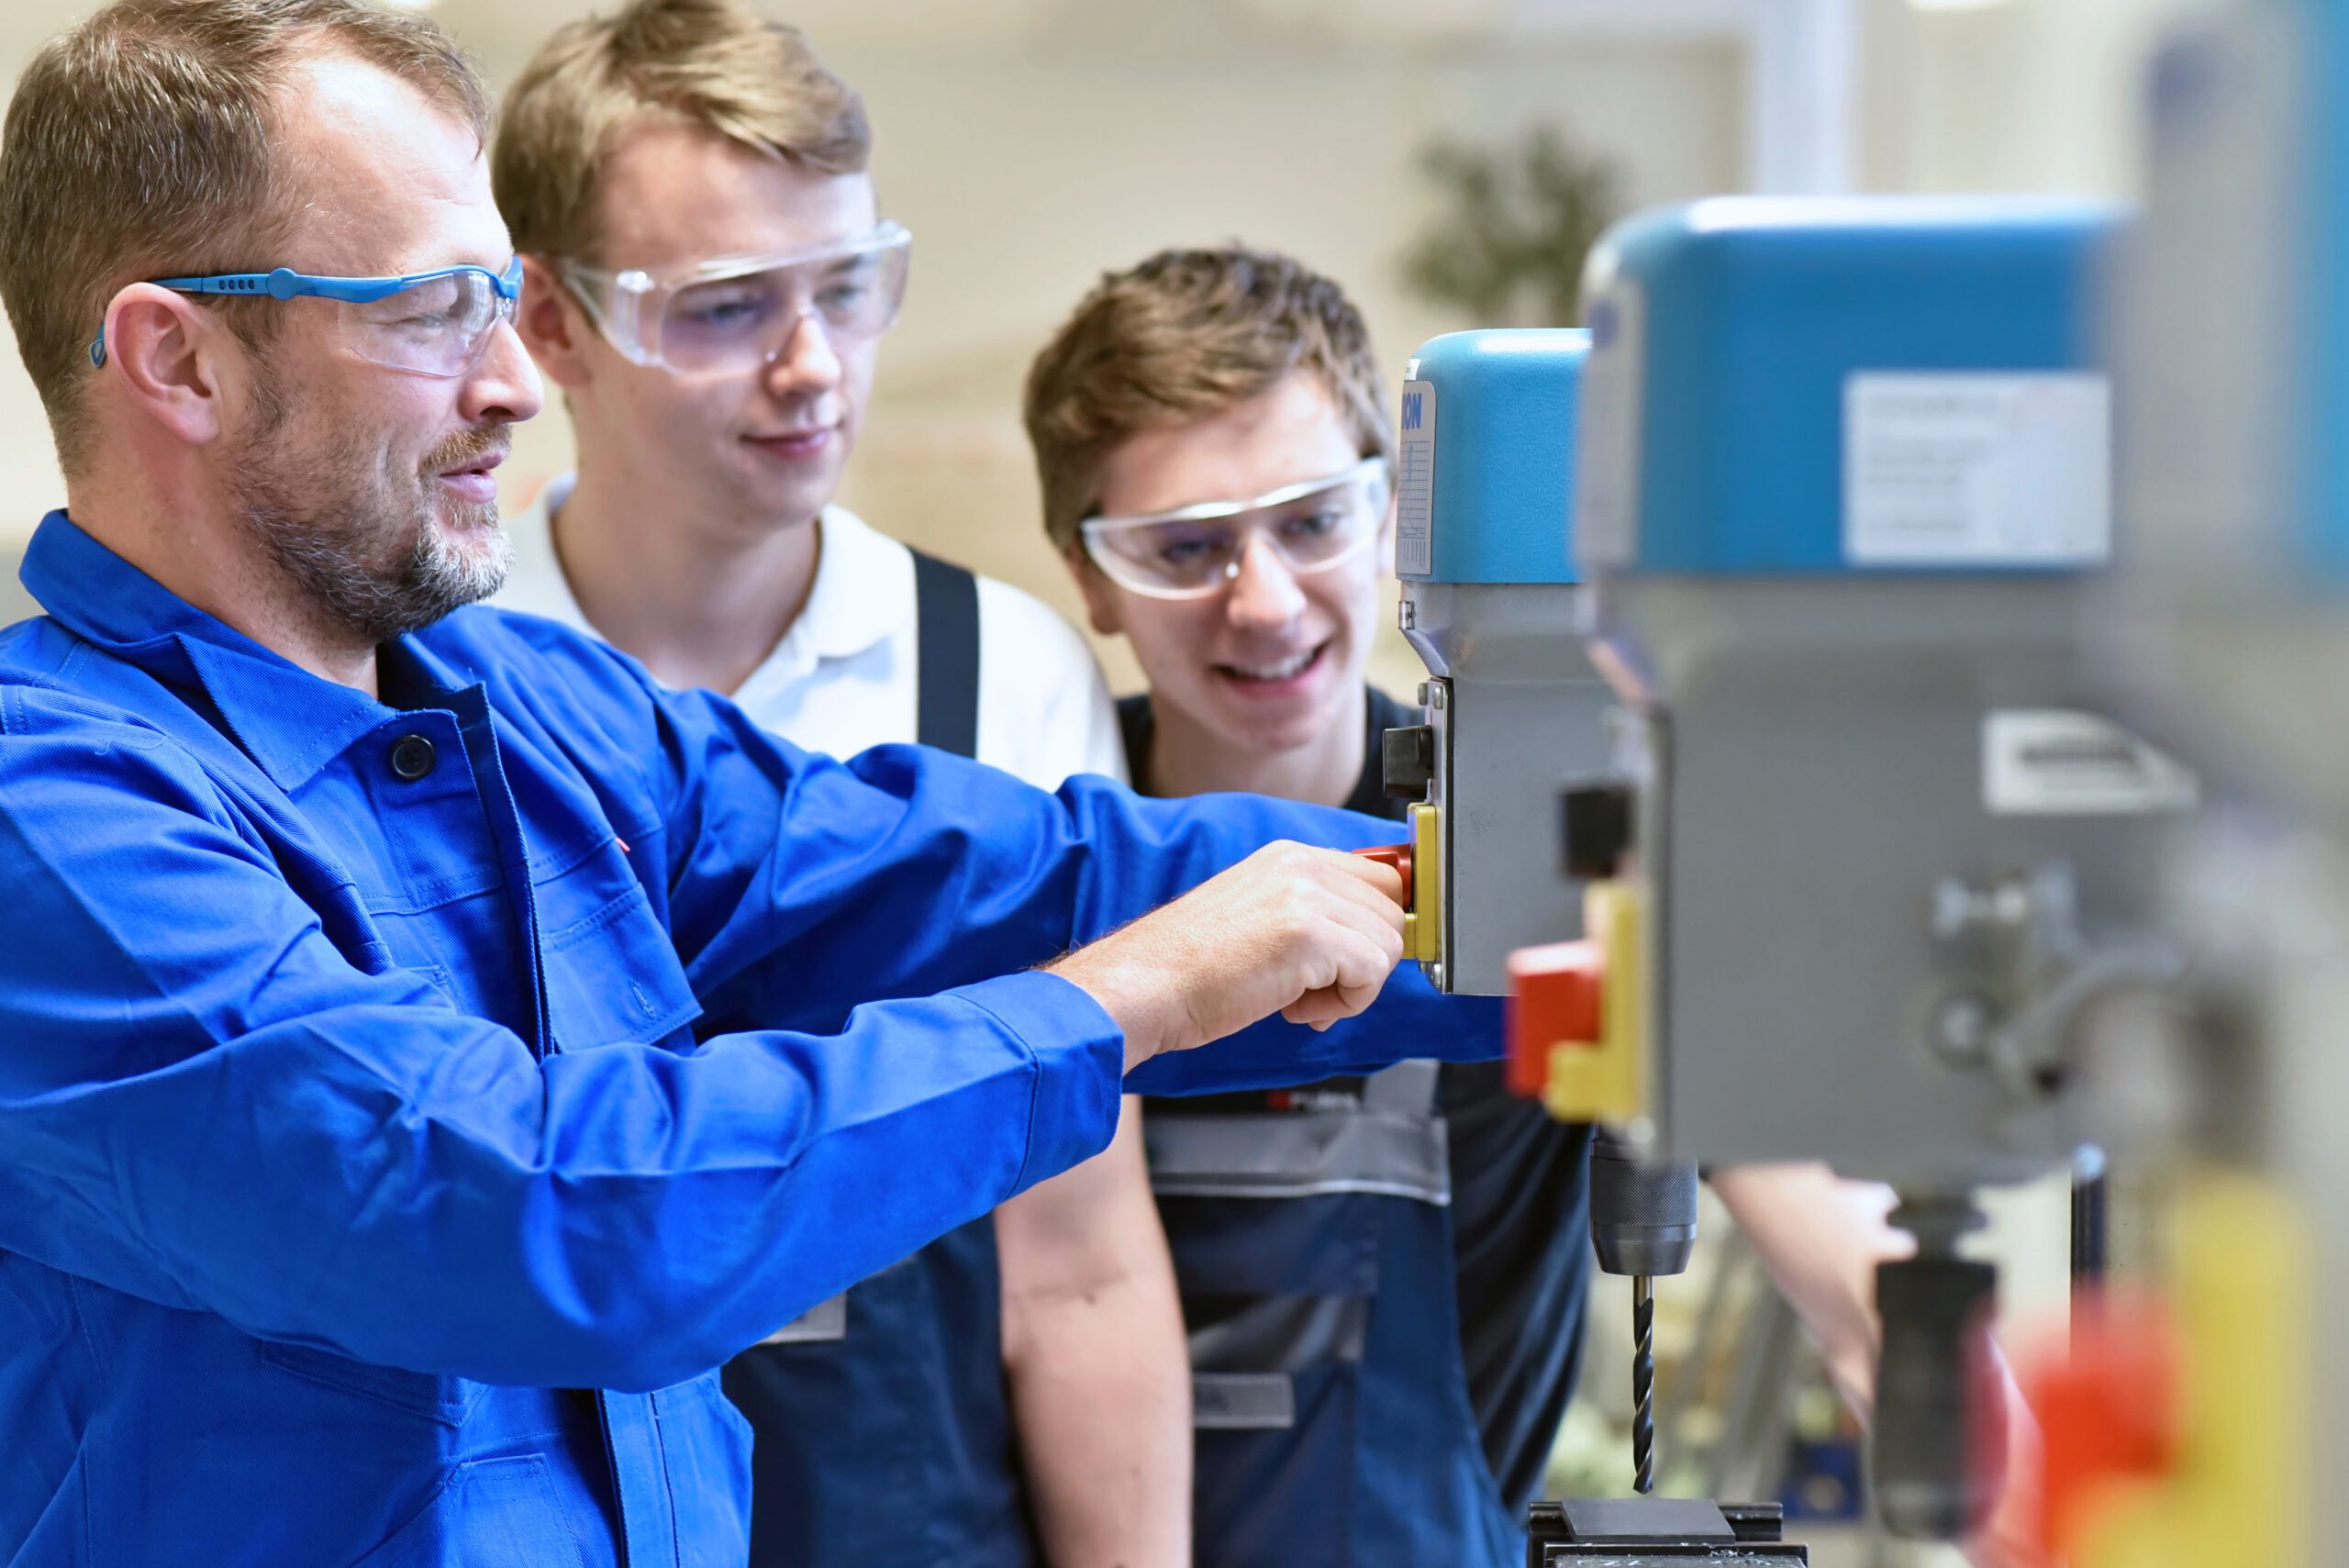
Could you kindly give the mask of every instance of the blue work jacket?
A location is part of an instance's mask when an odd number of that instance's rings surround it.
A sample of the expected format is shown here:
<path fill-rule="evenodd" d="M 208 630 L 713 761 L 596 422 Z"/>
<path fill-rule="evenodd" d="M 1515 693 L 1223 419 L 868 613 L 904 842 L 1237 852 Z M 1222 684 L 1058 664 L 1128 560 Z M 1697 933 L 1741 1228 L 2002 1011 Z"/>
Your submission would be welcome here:
<path fill-rule="evenodd" d="M 659 689 L 631 660 L 547 622 L 469 608 L 381 651 L 381 700 L 313 677 L 169 593 L 56 513 L 41 524 L 22 576 L 49 615 L 0 633 L 0 1562 L 73 1566 L 732 1568 L 745 1555 L 748 1429 L 721 1396 L 715 1368 L 783 1322 L 1108 1143 L 1121 1087 L 1119 1031 L 1083 991 L 1029 967 L 1120 923 L 1278 836 L 1353 846 L 1392 835 L 1379 821 L 1246 797 L 1152 803 L 1096 778 L 1047 795 L 993 771 L 916 748 L 881 748 L 845 766 L 780 743 L 719 697 Z M 1180 1093 L 1310 1080 L 1419 1055 L 1493 1055 L 1498 1009 L 1438 999 L 1407 966 L 1367 1016 L 1319 1034 L 1273 1022 L 1134 1073 L 1135 1088 Z"/>

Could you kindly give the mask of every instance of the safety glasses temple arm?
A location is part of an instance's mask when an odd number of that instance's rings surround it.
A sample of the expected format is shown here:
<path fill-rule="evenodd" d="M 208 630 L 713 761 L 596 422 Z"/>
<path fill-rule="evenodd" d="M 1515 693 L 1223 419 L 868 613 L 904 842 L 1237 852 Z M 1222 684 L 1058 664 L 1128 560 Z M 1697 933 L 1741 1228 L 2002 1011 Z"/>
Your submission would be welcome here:
<path fill-rule="evenodd" d="M 372 303 L 436 280 L 475 272 L 486 277 L 502 298 L 518 297 L 522 276 L 518 258 L 501 273 L 478 265 L 464 264 L 407 274 L 364 277 L 346 277 L 303 273 L 283 267 L 265 273 L 250 272 L 155 279 L 156 285 L 183 293 L 213 295 L 264 296 L 284 299 L 306 295 L 349 303 Z"/>

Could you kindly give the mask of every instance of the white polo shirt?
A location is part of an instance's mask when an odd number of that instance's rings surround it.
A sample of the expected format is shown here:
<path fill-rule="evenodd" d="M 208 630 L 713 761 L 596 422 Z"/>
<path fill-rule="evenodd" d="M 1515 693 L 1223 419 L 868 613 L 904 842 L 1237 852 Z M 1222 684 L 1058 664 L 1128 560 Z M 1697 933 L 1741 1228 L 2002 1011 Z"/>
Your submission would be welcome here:
<path fill-rule="evenodd" d="M 846 757 L 873 745 L 916 740 L 918 649 L 913 553 L 843 508 L 832 506 L 820 514 L 818 562 L 807 603 L 782 639 L 732 695 L 758 723 L 805 749 Z M 1091 650 L 1065 621 L 1030 595 L 983 576 L 977 582 L 980 655 L 977 750 L 979 760 L 1048 789 L 1075 773 L 1097 773 L 1125 780 L 1127 768 L 1113 706 Z M 572 475 L 550 482 L 532 506 L 507 523 L 514 543 L 513 570 L 494 605 L 550 617 L 594 634 L 563 574 L 550 522 L 572 492 Z"/>

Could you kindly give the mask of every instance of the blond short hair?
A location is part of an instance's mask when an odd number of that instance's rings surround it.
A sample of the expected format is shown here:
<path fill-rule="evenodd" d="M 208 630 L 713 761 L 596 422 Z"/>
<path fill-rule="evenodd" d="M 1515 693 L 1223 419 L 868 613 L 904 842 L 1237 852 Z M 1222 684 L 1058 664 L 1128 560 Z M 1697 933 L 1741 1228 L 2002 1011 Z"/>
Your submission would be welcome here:
<path fill-rule="evenodd" d="M 43 48 L 19 78 L 0 143 L 0 294 L 68 474 L 76 473 L 87 435 L 82 389 L 94 368 L 88 351 L 111 296 L 128 283 L 161 276 L 269 269 L 294 223 L 295 205 L 277 156 L 288 71 L 305 57 L 342 52 L 408 82 L 486 139 L 490 99 L 476 72 L 445 32 L 423 18 L 377 10 L 356 0 L 117 0 Z M 265 301 L 206 299 L 250 345 L 263 344 L 276 317 Z"/>
<path fill-rule="evenodd" d="M 492 160 L 494 190 L 519 252 L 599 262 L 601 180 L 605 167 L 628 133 L 647 124 L 684 124 L 829 175 L 863 172 L 869 160 L 871 139 L 861 96 L 819 61 L 799 30 L 764 18 L 736 0 L 637 0 L 613 15 L 577 21 L 558 30 L 529 62 L 507 95 Z"/>
<path fill-rule="evenodd" d="M 1082 521 L 1097 507 L 1099 478 L 1109 452 L 1136 433 L 1207 419 L 1265 392 L 1292 372 L 1307 371 L 1323 385 L 1364 456 L 1391 455 L 1392 435 L 1385 412 L 1382 378 L 1362 315 L 1335 283 L 1285 255 L 1234 246 L 1219 250 L 1165 250 L 1124 272 L 1107 274 L 1036 358 L 1027 382 L 1023 413 L 1041 485 L 1045 529 L 1059 549 L 1074 548 Z"/>

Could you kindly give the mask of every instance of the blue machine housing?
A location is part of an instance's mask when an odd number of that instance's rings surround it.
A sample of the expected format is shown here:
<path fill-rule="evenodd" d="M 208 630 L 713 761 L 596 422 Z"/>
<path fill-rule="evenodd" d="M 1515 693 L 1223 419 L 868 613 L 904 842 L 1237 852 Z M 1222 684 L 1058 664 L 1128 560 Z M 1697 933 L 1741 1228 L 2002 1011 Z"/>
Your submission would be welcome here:
<path fill-rule="evenodd" d="M 1620 441 L 1613 498 L 1626 515 L 1606 525 L 1590 504 L 1583 524 L 1585 568 L 1707 575 L 1979 571 L 1986 565 L 1854 562 L 1847 552 L 1844 524 L 1845 384 L 1854 374 L 2093 372 L 2110 248 L 2122 225 L 2123 209 L 2106 204 L 1905 198 L 1794 200 L 1730 197 L 1663 209 L 1619 223 L 1594 251 L 1588 293 L 1595 345 L 1589 369 L 1582 463 L 1601 463 L 1593 441 Z M 1629 406 L 1598 410 L 1602 399 L 1627 400 Z M 2035 569 L 2021 562 L 1988 570 Z"/>
<path fill-rule="evenodd" d="M 1581 581 L 1574 559 L 1571 516 L 1579 391 L 1590 335 L 1578 328 L 1468 330 L 1439 336 L 1420 347 L 1403 396 L 1398 471 L 1398 573 L 1408 580 L 1464 584 L 1573 584 Z M 1425 530 L 1415 554 L 1412 529 Z"/>

